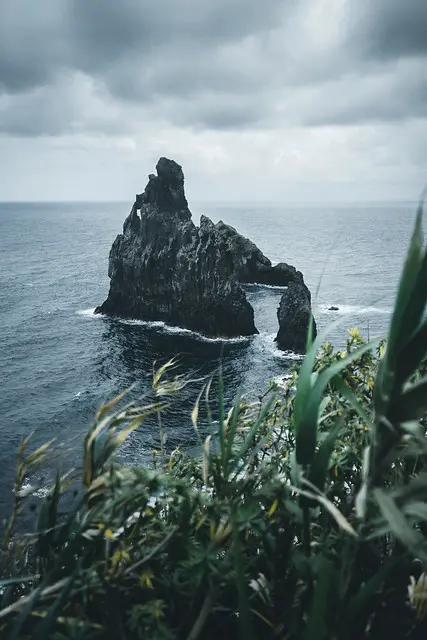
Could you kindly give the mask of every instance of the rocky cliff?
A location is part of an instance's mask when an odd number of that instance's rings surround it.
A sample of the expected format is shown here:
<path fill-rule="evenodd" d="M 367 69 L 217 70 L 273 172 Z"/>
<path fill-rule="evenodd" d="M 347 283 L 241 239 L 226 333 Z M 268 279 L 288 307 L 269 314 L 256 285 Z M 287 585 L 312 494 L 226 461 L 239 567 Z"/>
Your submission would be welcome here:
<path fill-rule="evenodd" d="M 237 232 L 237 230 L 221 221 L 214 225 L 224 243 L 225 247 L 229 250 L 233 260 L 233 266 L 237 279 L 243 283 L 255 283 L 272 285 L 277 286 L 286 286 L 291 282 L 298 282 L 303 283 L 303 274 L 292 266 L 285 263 L 279 263 L 273 267 L 269 258 L 264 255 L 254 243 Z"/>
<path fill-rule="evenodd" d="M 312 317 L 311 300 L 311 295 L 309 290 L 303 282 L 291 282 L 282 296 L 277 313 L 279 324 L 279 329 L 276 339 L 279 348 L 286 351 L 290 351 L 301 354 L 305 353 L 308 328 Z M 315 321 L 313 317 L 313 338 L 316 338 L 317 330 Z"/>
<path fill-rule="evenodd" d="M 254 323 L 254 312 L 247 300 L 240 283 L 255 283 L 284 286 L 289 286 L 282 298 L 278 313 L 280 328 L 276 339 L 280 348 L 303 352 L 308 321 L 311 314 L 310 293 L 304 283 L 302 274 L 292 266 L 282 263 L 274 266 L 255 244 L 221 221 L 215 225 L 207 216 L 201 216 L 199 228 L 193 223 L 184 190 L 184 177 L 181 166 L 172 160 L 161 157 L 156 167 L 157 175 L 151 174 L 144 192 L 137 195 L 133 206 L 123 225 L 123 233 L 117 236 L 110 251 L 109 264 L 110 289 L 107 300 L 94 311 L 113 316 L 152 320 L 162 320 L 171 325 L 180 326 L 214 337 L 231 337 L 258 333 Z"/>
<path fill-rule="evenodd" d="M 164 321 L 170 324 L 184 327 L 212 336 L 230 337 L 257 333 L 253 311 L 236 277 L 232 253 L 209 218 L 202 216 L 199 228 L 193 224 L 184 191 L 184 177 L 181 166 L 172 160 L 161 158 L 156 167 L 157 175 L 150 175 L 145 191 L 137 196 L 131 211 L 124 223 L 123 233 L 117 236 L 110 251 L 109 262 L 110 291 L 107 299 L 95 312 L 115 316 Z"/>

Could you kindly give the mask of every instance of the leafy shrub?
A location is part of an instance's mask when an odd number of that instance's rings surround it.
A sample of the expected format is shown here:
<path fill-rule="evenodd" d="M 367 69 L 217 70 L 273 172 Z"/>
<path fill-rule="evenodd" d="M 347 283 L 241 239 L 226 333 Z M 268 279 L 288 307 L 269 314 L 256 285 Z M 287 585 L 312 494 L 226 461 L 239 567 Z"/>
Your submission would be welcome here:
<path fill-rule="evenodd" d="M 345 351 L 336 352 L 320 335 L 309 347 L 302 365 L 291 372 L 283 387 L 273 383 L 259 403 L 247 404 L 239 395 L 226 413 L 220 381 L 217 403 L 218 427 L 201 445 L 201 456 L 190 458 L 177 449 L 166 457 L 163 434 L 154 469 L 119 466 L 114 452 L 149 413 L 158 413 L 160 432 L 162 406 L 186 381 L 167 379 L 169 364 L 154 374 L 155 403 L 146 407 L 120 406 L 123 395 L 100 409 L 84 441 L 82 473 L 57 476 L 49 496 L 40 503 L 35 533 L 17 534 L 14 527 L 28 498 L 22 488 L 24 479 L 51 454 L 51 442 L 28 455 L 29 440 L 23 442 L 18 457 L 14 509 L 3 547 L 0 607 L 0 632 L 4 638 L 92 638 L 212 639 L 216 638 L 343 639 L 425 637 L 427 626 L 427 505 L 427 444 L 425 439 L 427 323 L 424 317 L 427 295 L 427 254 L 423 246 L 420 208 L 398 292 L 387 341 L 368 345 L 355 329 L 350 330 Z M 202 390 L 191 416 L 198 434 L 198 408 L 203 401 L 210 408 L 209 384 Z M 81 490 L 74 504 L 63 510 L 62 502 L 80 479 Z"/>

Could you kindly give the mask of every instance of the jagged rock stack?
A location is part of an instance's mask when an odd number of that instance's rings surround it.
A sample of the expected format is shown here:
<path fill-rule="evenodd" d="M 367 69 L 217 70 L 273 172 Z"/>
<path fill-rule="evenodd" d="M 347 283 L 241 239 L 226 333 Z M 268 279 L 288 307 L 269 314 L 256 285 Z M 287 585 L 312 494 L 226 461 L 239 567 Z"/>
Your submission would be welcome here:
<path fill-rule="evenodd" d="M 123 226 L 123 233 L 117 236 L 110 251 L 109 262 L 110 291 L 107 299 L 95 312 L 113 316 L 163 321 L 216 337 L 246 336 L 258 333 L 254 323 L 254 312 L 240 283 L 257 283 L 288 286 L 292 284 L 305 287 L 302 274 L 293 267 L 284 263 L 274 266 L 251 241 L 243 237 L 234 228 L 220 222 L 215 225 L 207 216 L 201 216 L 199 228 L 193 224 L 184 191 L 184 177 L 181 166 L 172 160 L 161 157 L 156 167 L 157 175 L 150 175 L 144 193 L 137 195 L 132 209 Z M 280 330 L 277 338 L 279 346 L 287 342 L 279 338 Z M 287 317 L 285 324 L 291 329 L 292 324 Z"/>
<path fill-rule="evenodd" d="M 277 313 L 279 324 L 279 330 L 276 339 L 279 348 L 285 351 L 291 351 L 295 353 L 305 353 L 309 323 L 312 317 L 311 302 L 311 294 L 304 282 L 291 282 L 282 296 Z M 313 317 L 312 332 L 313 337 L 316 337 L 317 332 L 316 323 Z"/>

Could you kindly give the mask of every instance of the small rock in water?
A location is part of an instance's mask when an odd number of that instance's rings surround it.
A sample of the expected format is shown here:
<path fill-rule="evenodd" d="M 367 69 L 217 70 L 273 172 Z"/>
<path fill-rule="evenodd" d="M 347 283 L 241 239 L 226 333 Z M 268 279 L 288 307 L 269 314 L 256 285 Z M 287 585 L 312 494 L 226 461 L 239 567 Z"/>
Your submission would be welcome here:
<path fill-rule="evenodd" d="M 280 349 L 284 351 L 291 351 L 298 354 L 305 354 L 307 335 L 311 318 L 313 322 L 312 329 L 312 337 L 315 338 L 317 334 L 316 321 L 312 318 L 311 299 L 311 294 L 305 283 L 291 282 L 281 298 L 280 305 L 277 312 L 279 323 L 279 329 L 276 339 L 277 344 Z"/>
<path fill-rule="evenodd" d="M 339 309 L 340 308 L 336 306 L 332 306 L 328 308 L 328 311 L 338 311 Z"/>

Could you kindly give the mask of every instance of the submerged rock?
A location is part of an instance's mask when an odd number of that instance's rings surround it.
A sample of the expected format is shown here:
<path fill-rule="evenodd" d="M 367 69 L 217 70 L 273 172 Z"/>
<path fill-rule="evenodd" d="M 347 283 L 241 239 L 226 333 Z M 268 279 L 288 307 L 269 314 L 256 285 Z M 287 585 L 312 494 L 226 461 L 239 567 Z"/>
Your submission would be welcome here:
<path fill-rule="evenodd" d="M 307 334 L 312 313 L 311 304 L 311 295 L 309 290 L 303 282 L 291 282 L 281 298 L 280 304 L 277 313 L 279 324 L 279 329 L 276 339 L 279 348 L 286 351 L 292 351 L 296 353 L 305 353 L 306 348 Z M 315 321 L 313 317 L 313 340 L 316 336 L 317 330 Z"/>
<path fill-rule="evenodd" d="M 199 228 L 193 224 L 184 191 L 184 177 L 181 166 L 172 160 L 161 158 L 156 167 L 157 175 L 150 175 L 145 191 L 137 196 L 130 213 L 124 222 L 123 233 L 117 236 L 110 251 L 108 274 L 110 278 L 110 288 L 107 300 L 94 312 L 114 316 L 163 321 L 212 336 L 231 337 L 258 333 L 254 323 L 254 313 L 236 276 L 233 256 L 230 248 L 209 218 L 202 215 Z"/>
<path fill-rule="evenodd" d="M 217 230 L 231 254 L 233 259 L 234 271 L 238 280 L 243 283 L 254 283 L 265 284 L 275 286 L 286 286 L 291 282 L 299 282 L 303 283 L 303 274 L 292 266 L 285 263 L 280 263 L 273 266 L 269 258 L 265 256 L 255 244 L 250 240 L 238 233 L 236 229 L 220 220 L 215 226 Z"/>

